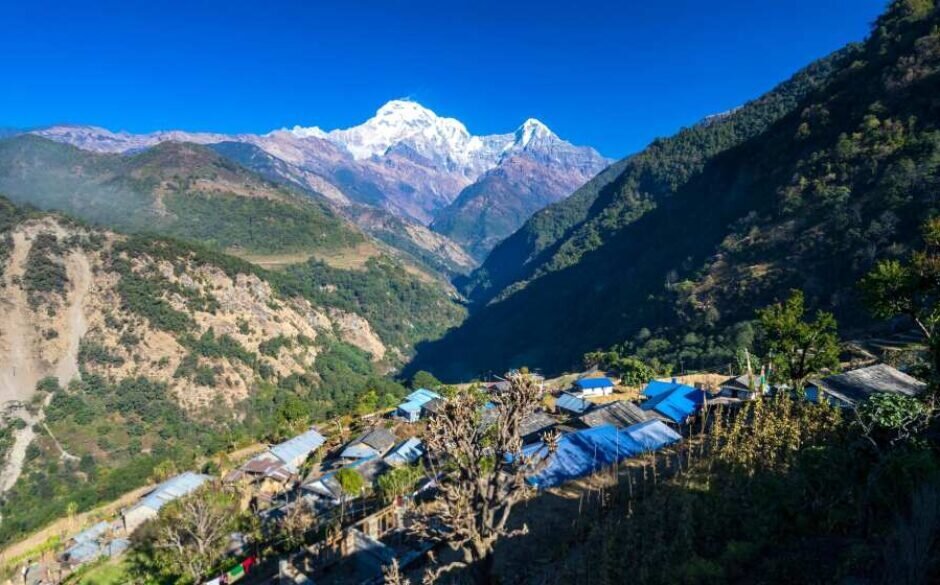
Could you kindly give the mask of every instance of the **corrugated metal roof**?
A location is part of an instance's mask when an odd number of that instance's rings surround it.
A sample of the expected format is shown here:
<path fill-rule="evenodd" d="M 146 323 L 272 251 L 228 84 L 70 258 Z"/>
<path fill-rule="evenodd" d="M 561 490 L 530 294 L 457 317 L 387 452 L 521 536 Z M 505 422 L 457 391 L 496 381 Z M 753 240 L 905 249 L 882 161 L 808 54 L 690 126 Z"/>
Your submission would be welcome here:
<path fill-rule="evenodd" d="M 543 412 L 537 411 L 529 414 L 522 419 L 520 426 L 520 435 L 524 438 L 546 430 L 557 424 L 554 418 Z"/>
<path fill-rule="evenodd" d="M 600 405 L 596 408 L 588 412 L 581 417 L 582 422 L 589 427 L 597 427 L 606 424 L 611 424 L 619 428 L 623 428 L 649 420 L 650 416 L 638 406 L 630 402 L 622 401 L 617 401 L 611 403 Z"/>
<path fill-rule="evenodd" d="M 377 427 L 360 437 L 356 442 L 362 443 L 371 447 L 382 453 L 390 449 L 396 443 L 396 436 L 390 431 L 382 427 Z"/>
<path fill-rule="evenodd" d="M 599 377 L 597 378 L 585 378 L 577 380 L 574 385 L 581 389 L 593 389 L 609 387 L 613 387 L 614 385 L 613 381 L 606 377 Z"/>
<path fill-rule="evenodd" d="M 893 393 L 908 396 L 915 396 L 921 393 L 926 388 L 926 384 L 886 364 L 878 364 L 854 370 L 841 374 L 829 376 L 813 383 L 819 387 L 850 404 L 862 401 L 876 393 Z"/>
<path fill-rule="evenodd" d="M 403 403 L 398 406 L 399 409 L 410 413 L 420 412 L 422 408 L 423 403 L 415 401 L 408 401 Z"/>
<path fill-rule="evenodd" d="M 556 407 L 573 412 L 577 414 L 581 414 L 585 412 L 590 408 L 592 404 L 586 400 L 577 396 L 564 392 L 555 400 Z"/>
<path fill-rule="evenodd" d="M 296 466 L 303 462 L 310 454 L 325 443 L 325 438 L 318 432 L 314 428 L 304 433 L 272 447 L 268 450 L 287 464 L 291 472 L 296 473 L 297 469 Z"/>
<path fill-rule="evenodd" d="M 350 459 L 362 459 L 374 457 L 379 455 L 378 451 L 367 445 L 360 443 L 353 443 L 346 447 L 341 454 L 341 458 Z"/>
<path fill-rule="evenodd" d="M 136 506 L 145 506 L 155 511 L 159 511 L 165 504 L 173 500 L 191 493 L 198 489 L 202 484 L 211 479 L 209 476 L 187 471 L 159 485 L 149 494 L 142 499 Z"/>
<path fill-rule="evenodd" d="M 763 376 L 756 374 L 749 374 L 745 373 L 738 376 L 729 378 L 719 385 L 723 388 L 728 388 L 747 391 L 761 391 L 765 392 L 770 388 Z"/>
<path fill-rule="evenodd" d="M 421 388 L 414 391 L 407 396 L 405 398 L 404 402 L 416 402 L 421 405 L 432 400 L 441 398 L 440 395 L 430 390 L 423 388 Z"/>
<path fill-rule="evenodd" d="M 424 451 L 423 445 L 420 439 L 413 437 L 403 442 L 394 448 L 390 454 L 385 457 L 385 461 L 390 465 L 403 465 L 410 464 L 416 461 L 423 455 Z"/>

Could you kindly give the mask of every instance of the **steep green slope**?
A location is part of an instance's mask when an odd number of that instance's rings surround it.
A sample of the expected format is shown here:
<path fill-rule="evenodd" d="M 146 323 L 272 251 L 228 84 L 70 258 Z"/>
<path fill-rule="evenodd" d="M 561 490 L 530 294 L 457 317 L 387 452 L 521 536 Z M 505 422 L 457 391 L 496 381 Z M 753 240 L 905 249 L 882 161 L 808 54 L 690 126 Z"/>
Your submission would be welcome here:
<path fill-rule="evenodd" d="M 625 342 L 637 353 L 660 355 L 692 367 L 730 361 L 734 346 L 747 340 L 746 326 L 733 326 L 752 317 L 754 308 L 785 294 L 790 287 L 804 288 L 814 304 L 829 306 L 848 328 L 864 317 L 853 285 L 875 259 L 900 254 L 918 239 L 916 225 L 937 209 L 938 107 L 936 100 L 940 62 L 939 18 L 932 4 L 899 2 L 879 21 L 865 45 L 844 50 L 808 68 L 766 96 L 723 119 L 682 132 L 673 139 L 654 142 L 649 149 L 627 161 L 624 171 L 608 185 L 548 210 L 497 250 L 467 289 L 480 306 L 463 325 L 440 342 L 423 347 L 414 365 L 450 378 L 528 362 L 554 372 L 575 364 L 584 352 Z M 524 262 L 521 271 L 496 262 L 509 256 Z M 545 236 L 538 228 L 540 221 L 548 224 Z"/>
<path fill-rule="evenodd" d="M 0 190 L 17 202 L 31 204 L 44 209 L 62 210 L 90 222 L 126 231 L 151 232 L 194 240 L 232 251 L 263 253 L 297 252 L 343 248 L 361 242 L 364 238 L 324 205 L 269 182 L 202 146 L 177 143 L 163 143 L 142 153 L 128 157 L 88 152 L 32 135 L 23 135 L 0 141 Z"/>
<path fill-rule="evenodd" d="M 700 172 L 708 159 L 759 134 L 793 109 L 800 100 L 827 80 L 833 69 L 846 61 L 855 48 L 849 47 L 809 66 L 763 96 L 730 113 L 721 115 L 680 132 L 673 137 L 657 140 L 641 152 L 615 163 L 566 199 L 539 212 L 518 231 L 497 246 L 479 269 L 463 285 L 464 293 L 475 302 L 486 302 L 508 290 L 517 290 L 533 279 L 575 263 L 584 252 L 595 249 L 614 231 L 639 217 L 653 206 L 657 200 L 670 196 Z"/>

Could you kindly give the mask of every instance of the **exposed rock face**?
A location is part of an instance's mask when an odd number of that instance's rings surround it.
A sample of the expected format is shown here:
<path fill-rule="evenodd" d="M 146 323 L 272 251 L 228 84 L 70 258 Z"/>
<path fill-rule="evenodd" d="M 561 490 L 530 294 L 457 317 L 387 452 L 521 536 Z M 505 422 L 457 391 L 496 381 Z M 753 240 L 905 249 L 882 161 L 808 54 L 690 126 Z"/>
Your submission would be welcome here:
<path fill-rule="evenodd" d="M 0 303 L 0 412 L 13 412 L 35 424 L 42 421 L 42 409 L 27 414 L 20 406 L 32 402 L 43 377 L 55 377 L 62 388 L 85 373 L 113 383 L 132 378 L 143 378 L 164 384 L 167 394 L 196 419 L 218 406 L 231 407 L 248 398 L 256 388 L 261 370 L 276 379 L 315 371 L 317 357 L 330 339 L 338 339 L 371 354 L 376 361 L 386 356 L 386 348 L 365 318 L 350 312 L 316 307 L 305 299 L 283 297 L 258 275 L 240 273 L 181 257 L 167 259 L 121 249 L 122 237 L 85 228 L 48 216 L 22 222 L 8 234 L 12 249 L 3 258 Z M 26 447 L 33 438 L 32 423 L 19 433 L 7 459 L 1 491 L 15 483 Z M 186 327 L 168 325 L 147 311 L 159 304 L 166 315 L 185 321 Z M 131 301 L 128 295 L 148 295 L 142 308 Z"/>

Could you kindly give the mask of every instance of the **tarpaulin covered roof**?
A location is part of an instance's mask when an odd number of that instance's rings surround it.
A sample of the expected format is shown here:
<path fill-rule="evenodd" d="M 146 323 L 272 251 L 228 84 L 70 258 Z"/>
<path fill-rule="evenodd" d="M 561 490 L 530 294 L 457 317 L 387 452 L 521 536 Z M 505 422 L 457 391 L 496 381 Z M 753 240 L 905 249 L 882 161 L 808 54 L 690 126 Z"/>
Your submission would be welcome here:
<path fill-rule="evenodd" d="M 614 385 L 613 381 L 606 377 L 599 377 L 595 378 L 584 378 L 576 381 L 575 385 L 582 390 L 589 389 L 593 389 L 609 387 L 613 387 Z"/>
<path fill-rule="evenodd" d="M 651 380 L 644 389 L 642 393 L 646 398 L 653 398 L 663 393 L 671 391 L 679 387 L 684 386 L 687 388 L 691 388 L 690 386 L 686 386 L 675 381 L 669 381 Z"/>
<path fill-rule="evenodd" d="M 280 459 L 285 462 L 292 473 L 298 472 L 296 466 L 303 462 L 310 454 L 325 443 L 325 439 L 320 433 L 313 429 L 272 447 L 268 450 L 273 454 Z"/>
<path fill-rule="evenodd" d="M 655 387 L 653 395 L 647 394 L 648 398 L 640 407 L 644 410 L 653 410 L 676 423 L 680 423 L 684 421 L 690 416 L 696 413 L 704 402 L 706 395 L 705 391 L 682 384 L 672 383 L 670 388 Z M 648 391 L 653 383 L 647 386 Z"/>
<path fill-rule="evenodd" d="M 587 476 L 624 459 L 660 449 L 681 439 L 678 434 L 660 421 L 648 421 L 619 431 L 613 424 L 567 434 L 559 438 L 556 452 L 550 456 L 549 464 L 538 473 L 526 479 L 531 483 L 540 488 L 552 487 L 571 480 Z M 545 445 L 540 443 L 522 450 L 525 455 L 537 459 L 548 455 Z"/>

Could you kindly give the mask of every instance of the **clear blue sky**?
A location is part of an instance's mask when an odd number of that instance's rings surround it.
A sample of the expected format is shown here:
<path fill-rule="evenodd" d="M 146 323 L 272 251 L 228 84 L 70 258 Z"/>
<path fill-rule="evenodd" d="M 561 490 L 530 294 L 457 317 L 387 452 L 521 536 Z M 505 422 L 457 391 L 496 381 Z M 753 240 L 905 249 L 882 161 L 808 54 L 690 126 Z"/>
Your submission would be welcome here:
<path fill-rule="evenodd" d="M 768 89 L 810 61 L 867 35 L 870 24 L 886 5 L 886 0 L 568 1 L 364 1 L 350 0 L 283 2 L 274 0 L 210 2 L 140 1 L 0 0 L 0 126 L 30 127 L 63 122 L 82 123 L 140 132 L 162 129 L 262 132 L 293 124 L 345 127 L 365 120 L 386 100 L 408 95 L 439 113 L 462 119 L 473 133 L 508 131 L 530 116 L 540 118 L 565 139 L 594 146 L 607 156 L 622 156 L 709 114 L 727 110 Z"/>

